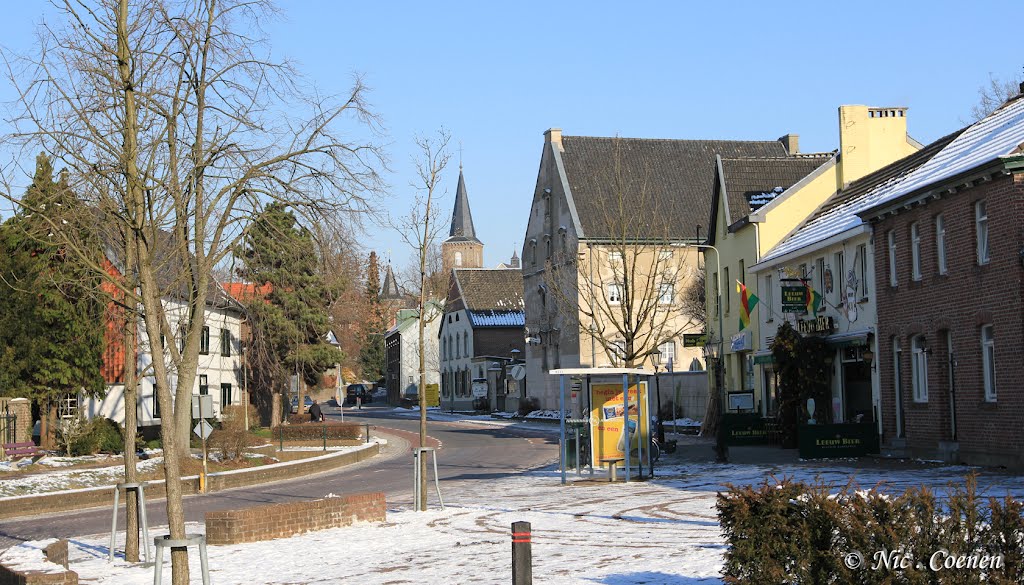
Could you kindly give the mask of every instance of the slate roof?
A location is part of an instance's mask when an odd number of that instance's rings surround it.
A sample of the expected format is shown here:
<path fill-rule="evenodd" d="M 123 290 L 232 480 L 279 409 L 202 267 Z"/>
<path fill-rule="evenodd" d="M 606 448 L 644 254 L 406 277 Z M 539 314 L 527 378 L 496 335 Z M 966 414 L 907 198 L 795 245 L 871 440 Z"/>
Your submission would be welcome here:
<path fill-rule="evenodd" d="M 379 297 L 383 300 L 401 300 L 403 297 L 399 289 L 390 263 L 386 267 L 386 273 L 381 292 Z"/>
<path fill-rule="evenodd" d="M 656 217 L 672 217 L 670 239 L 695 238 L 698 224 L 706 235 L 715 175 L 715 156 L 732 157 L 784 157 L 788 154 L 780 141 L 675 140 L 564 136 L 562 159 L 583 233 L 581 237 L 595 239 L 607 237 L 609 229 L 602 212 L 617 200 L 617 190 L 633 191 L 643 189 L 647 192 L 641 213 Z M 622 169 L 623 181 L 616 181 L 615 167 Z"/>
<path fill-rule="evenodd" d="M 767 157 L 721 158 L 722 169 L 729 208 L 729 220 L 734 223 L 744 218 L 775 196 L 798 182 L 835 156 L 830 152 L 786 157 Z"/>
<path fill-rule="evenodd" d="M 454 269 L 454 274 L 461 297 L 474 327 L 488 326 L 499 327 L 524 326 L 525 305 L 523 299 L 523 288 L 522 271 L 515 269 Z"/>
<path fill-rule="evenodd" d="M 475 230 L 473 224 L 464 178 L 461 166 L 456 193 L 450 230 L 449 237 L 446 241 L 468 241 L 479 242 L 475 235 Z"/>
<path fill-rule="evenodd" d="M 920 168 L 954 140 L 964 130 L 959 130 L 936 141 L 915 153 L 894 162 L 853 182 L 844 189 L 839 191 L 832 196 L 793 233 L 769 251 L 761 262 L 772 260 L 861 225 L 862 221 L 856 214 L 868 207 L 875 194 L 890 189 L 903 183 L 911 173 Z"/>

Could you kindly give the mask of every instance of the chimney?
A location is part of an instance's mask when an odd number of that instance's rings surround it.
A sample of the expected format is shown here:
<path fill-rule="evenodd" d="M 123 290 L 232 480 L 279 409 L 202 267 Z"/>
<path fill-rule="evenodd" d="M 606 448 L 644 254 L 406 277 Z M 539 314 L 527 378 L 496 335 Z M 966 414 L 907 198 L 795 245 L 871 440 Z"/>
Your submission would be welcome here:
<path fill-rule="evenodd" d="M 1019 93 L 1022 95 L 1024 95 L 1024 81 L 1022 81 L 1019 86 Z"/>
<path fill-rule="evenodd" d="M 546 143 L 551 143 L 557 145 L 561 151 L 562 145 L 562 130 L 559 128 L 551 128 L 544 133 Z"/>
<path fill-rule="evenodd" d="M 781 142 L 789 155 L 796 155 L 799 151 L 799 135 L 790 133 L 779 138 L 778 141 Z"/>

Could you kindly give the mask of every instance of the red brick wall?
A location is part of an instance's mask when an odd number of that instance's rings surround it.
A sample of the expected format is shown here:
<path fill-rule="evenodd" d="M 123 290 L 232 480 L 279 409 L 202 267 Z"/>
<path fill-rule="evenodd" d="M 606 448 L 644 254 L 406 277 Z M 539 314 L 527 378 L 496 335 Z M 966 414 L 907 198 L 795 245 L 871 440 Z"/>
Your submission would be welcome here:
<path fill-rule="evenodd" d="M 239 510 L 215 511 L 206 513 L 206 530 L 207 542 L 212 545 L 231 544 L 262 541 L 291 536 L 295 534 L 350 525 L 357 521 L 384 521 L 386 517 L 386 504 L 384 494 L 378 492 L 304 502 L 296 502 L 263 506 Z"/>
<path fill-rule="evenodd" d="M 66 570 L 68 565 L 68 540 L 60 540 L 42 549 L 42 553 L 45 558 L 52 563 L 63 566 L 65 570 L 46 573 L 26 570 L 20 570 L 15 566 L 9 567 L 0 563 L 0 585 L 78 585 L 78 576 L 76 572 Z"/>
<path fill-rule="evenodd" d="M 933 456 L 939 452 L 940 442 L 953 440 L 950 417 L 950 364 L 945 335 L 951 335 L 956 364 L 954 369 L 955 407 L 960 459 L 966 463 L 1024 465 L 1024 396 L 1016 369 L 1021 360 L 1024 337 L 1022 286 L 1024 282 L 1021 253 L 1024 248 L 1024 175 L 1002 176 L 887 217 L 874 225 L 875 272 L 877 277 L 879 355 L 875 359 L 880 369 L 883 433 L 883 443 L 892 444 L 896 430 L 893 349 L 893 336 L 901 340 L 901 384 L 905 416 L 906 446 L 914 455 Z M 911 376 L 912 337 L 923 334 L 932 353 L 928 357 L 928 402 L 914 403 Z M 994 325 L 997 402 L 985 402 L 980 334 L 982 324 Z M 989 226 L 990 263 L 979 267 L 976 258 L 975 202 L 985 199 Z M 946 233 L 947 275 L 938 274 L 934 216 L 943 214 Z M 922 280 L 912 282 L 910 225 L 916 221 L 920 228 Z M 896 232 L 898 287 L 889 286 L 888 231 Z"/>

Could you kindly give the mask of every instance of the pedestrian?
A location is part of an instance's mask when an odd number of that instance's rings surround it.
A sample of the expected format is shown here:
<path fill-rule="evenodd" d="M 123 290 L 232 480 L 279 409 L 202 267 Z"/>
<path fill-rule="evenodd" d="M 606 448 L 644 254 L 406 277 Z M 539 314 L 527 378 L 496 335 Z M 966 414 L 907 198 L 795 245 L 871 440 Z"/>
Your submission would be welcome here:
<path fill-rule="evenodd" d="M 311 405 L 309 410 L 311 422 L 322 422 L 324 419 L 320 406 L 314 398 Z"/>

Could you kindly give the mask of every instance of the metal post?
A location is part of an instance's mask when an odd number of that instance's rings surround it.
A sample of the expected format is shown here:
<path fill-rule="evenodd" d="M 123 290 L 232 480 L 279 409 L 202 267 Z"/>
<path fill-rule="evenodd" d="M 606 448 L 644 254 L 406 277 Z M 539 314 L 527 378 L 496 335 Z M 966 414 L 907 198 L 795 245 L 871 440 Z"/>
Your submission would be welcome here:
<path fill-rule="evenodd" d="M 200 429 L 204 431 L 202 434 L 203 463 L 202 472 L 200 479 L 200 493 L 207 493 L 207 484 L 208 470 L 207 463 L 208 459 L 207 440 L 204 426 L 205 418 L 202 407 L 203 403 L 202 397 L 199 398 Z"/>
<path fill-rule="evenodd" d="M 370 434 L 370 426 L 367 422 L 367 424 L 365 424 L 365 443 L 369 443 Z"/>
<path fill-rule="evenodd" d="M 560 408 L 560 462 L 561 484 L 566 485 L 566 443 L 565 420 L 565 374 L 559 375 L 560 385 L 560 394 L 559 398 Z"/>
<path fill-rule="evenodd" d="M 520 521 L 512 523 L 511 527 L 512 537 L 512 557 L 513 585 L 532 585 L 532 559 L 531 526 L 529 522 Z"/>
<path fill-rule="evenodd" d="M 629 431 L 629 423 L 628 374 L 623 374 L 623 405 L 624 409 L 623 416 L 623 427 L 622 432 L 624 436 L 624 465 L 625 477 L 624 481 L 628 483 L 630 479 L 630 467 L 631 463 L 630 458 L 631 445 Z"/>
<path fill-rule="evenodd" d="M 574 431 L 575 433 L 575 452 L 576 471 L 577 477 L 582 477 L 582 466 L 580 452 L 581 454 L 581 429 L 577 426 Z"/>
<path fill-rule="evenodd" d="M 280 446 L 279 451 L 283 452 L 283 420 L 282 422 L 279 426 L 279 434 Z"/>
<path fill-rule="evenodd" d="M 326 451 L 326 438 L 327 440 L 326 434 L 327 436 L 326 429 L 326 424 L 324 421 L 320 421 L 322 422 L 323 440 L 323 450 Z"/>

